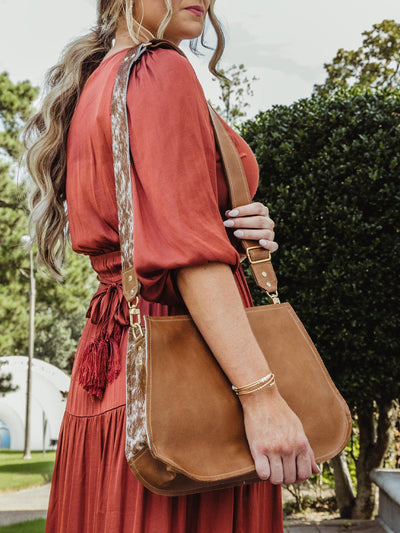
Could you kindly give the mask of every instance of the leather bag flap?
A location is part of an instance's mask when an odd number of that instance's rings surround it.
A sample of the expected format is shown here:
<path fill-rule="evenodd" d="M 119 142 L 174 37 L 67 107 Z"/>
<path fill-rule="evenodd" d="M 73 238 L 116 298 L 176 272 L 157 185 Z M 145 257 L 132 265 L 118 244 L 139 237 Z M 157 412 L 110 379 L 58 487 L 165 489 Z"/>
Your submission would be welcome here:
<path fill-rule="evenodd" d="M 245 436 L 241 406 L 228 381 L 190 317 L 185 316 L 175 317 L 146 317 L 147 343 L 147 428 L 153 456 L 169 465 L 175 470 L 197 480 L 211 481 L 254 472 L 254 465 Z M 318 462 L 334 457 L 343 449 L 347 442 L 351 431 L 351 416 L 346 404 L 333 383 L 311 340 L 289 303 L 245 309 L 254 333 L 272 370 L 275 374 L 278 387 L 282 395 L 301 420 Z"/>

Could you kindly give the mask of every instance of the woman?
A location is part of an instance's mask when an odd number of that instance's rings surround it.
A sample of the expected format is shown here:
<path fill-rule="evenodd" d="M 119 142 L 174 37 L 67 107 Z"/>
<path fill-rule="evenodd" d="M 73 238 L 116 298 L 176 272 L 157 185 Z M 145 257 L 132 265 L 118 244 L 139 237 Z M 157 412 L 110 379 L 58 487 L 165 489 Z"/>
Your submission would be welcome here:
<path fill-rule="evenodd" d="M 88 254 L 101 284 L 92 301 L 74 365 L 68 402 L 60 434 L 47 521 L 46 533 L 139 533 L 282 532 L 282 516 L 279 484 L 299 482 L 310 477 L 318 468 L 298 417 L 287 406 L 275 385 L 241 397 L 247 437 L 261 483 L 186 497 L 160 497 L 144 489 L 128 469 L 124 455 L 125 376 L 124 371 L 128 316 L 122 293 L 118 227 L 112 159 L 110 109 L 112 89 L 119 66 L 127 49 L 156 36 L 178 44 L 184 39 L 198 39 L 208 16 L 218 35 L 218 45 L 209 66 L 213 74 L 223 49 L 223 35 L 214 13 L 214 0 L 109 0 L 98 1 L 98 25 L 90 35 L 73 43 L 67 50 L 61 63 L 50 72 L 48 93 L 42 107 L 27 127 L 28 167 L 36 185 L 32 197 L 32 216 L 42 262 L 58 277 L 64 254 L 66 220 L 75 252 Z M 163 315 L 190 312 L 229 379 L 235 386 L 243 386 L 268 375 L 269 369 L 248 324 L 243 306 L 252 305 L 240 262 L 237 237 L 252 239 L 273 252 L 276 248 L 272 222 L 265 207 L 260 204 L 245 205 L 230 212 L 227 190 L 215 144 L 204 95 L 189 62 L 174 50 L 158 49 L 147 52 L 133 70 L 128 90 L 135 224 L 135 268 L 142 285 L 140 307 L 143 314 Z M 252 195 L 257 187 L 258 171 L 254 156 L 244 141 L 225 124 L 242 158 Z"/>

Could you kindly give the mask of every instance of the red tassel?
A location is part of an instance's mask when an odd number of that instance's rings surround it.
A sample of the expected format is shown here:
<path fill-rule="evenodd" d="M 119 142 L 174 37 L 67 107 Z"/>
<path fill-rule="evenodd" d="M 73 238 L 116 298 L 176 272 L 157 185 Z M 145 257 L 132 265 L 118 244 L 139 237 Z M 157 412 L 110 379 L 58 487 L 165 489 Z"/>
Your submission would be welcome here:
<path fill-rule="evenodd" d="M 109 344 L 110 355 L 108 361 L 106 379 L 107 377 L 107 383 L 111 383 L 117 378 L 120 373 L 121 369 L 119 345 L 114 339 L 110 339 Z"/>
<path fill-rule="evenodd" d="M 82 358 L 79 373 L 79 382 L 83 387 L 83 388 L 94 396 L 101 400 L 103 398 L 107 382 L 107 367 L 109 355 L 108 342 L 104 340 L 100 341 L 97 340 L 89 344 L 82 355 Z"/>
<path fill-rule="evenodd" d="M 101 288 L 92 300 L 88 313 L 92 323 L 97 325 L 100 329 L 98 337 L 86 347 L 82 355 L 78 374 L 79 384 L 87 391 L 95 397 L 101 400 L 104 396 L 106 386 L 117 378 L 121 370 L 120 350 L 119 346 L 121 341 L 123 328 L 129 326 L 128 315 L 128 308 L 122 292 L 122 287 L 118 285 L 109 285 Z"/>

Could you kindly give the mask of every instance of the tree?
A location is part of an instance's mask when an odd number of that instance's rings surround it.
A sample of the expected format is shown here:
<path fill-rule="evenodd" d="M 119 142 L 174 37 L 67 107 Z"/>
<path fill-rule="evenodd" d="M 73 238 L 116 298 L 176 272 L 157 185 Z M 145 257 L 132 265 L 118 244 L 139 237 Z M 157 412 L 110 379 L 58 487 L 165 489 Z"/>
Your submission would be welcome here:
<path fill-rule="evenodd" d="M 250 105 L 247 100 L 248 97 L 252 97 L 254 93 L 250 84 L 259 79 L 255 76 L 249 80 L 245 66 L 241 64 L 238 66 L 234 64 L 226 70 L 219 69 L 224 78 L 213 78 L 214 81 L 218 81 L 221 92 L 219 99 L 222 103 L 222 106 L 218 104 L 215 108 L 225 121 L 233 127 L 238 127 L 241 121 L 247 115 L 246 110 Z"/>
<path fill-rule="evenodd" d="M 67 262 L 64 271 L 64 283 L 57 283 L 46 275 L 37 276 L 38 297 L 36 319 L 35 356 L 53 364 L 65 371 L 70 372 L 79 340 L 86 320 L 86 313 L 90 300 L 96 289 L 96 277 L 87 258 L 76 254 L 69 248 L 67 252 Z"/>
<path fill-rule="evenodd" d="M 328 75 L 323 85 L 315 85 L 314 93 L 334 96 L 352 86 L 353 87 L 368 91 L 385 88 L 390 91 L 398 87 L 400 79 L 400 24 L 392 20 L 384 20 L 379 24 L 375 24 L 371 31 L 363 32 L 363 42 L 361 47 L 354 51 L 339 50 L 336 56 L 330 64 L 324 64 Z M 355 499 L 349 483 L 343 482 L 350 477 L 345 470 L 346 462 L 342 460 L 336 460 L 332 462 L 335 473 L 335 478 L 341 482 L 335 485 L 338 502 L 342 503 L 341 514 L 345 517 L 350 502 Z"/>
<path fill-rule="evenodd" d="M 33 87 L 27 80 L 16 84 L 12 83 L 7 73 L 3 71 L 0 75 L 0 148 L 1 152 L 16 160 L 19 158 L 21 151 L 21 144 L 19 140 L 19 135 L 22 127 L 31 114 L 32 104 L 38 93 L 37 89 Z"/>
<path fill-rule="evenodd" d="M 243 125 L 242 132 L 255 153 L 260 166 L 260 185 L 256 199 L 269 205 L 276 223 L 277 239 L 281 246 L 274 259 L 278 274 L 282 299 L 291 301 L 313 338 L 334 380 L 359 420 L 360 449 L 357 461 L 357 496 L 353 510 L 354 517 L 370 517 L 374 507 L 374 492 L 369 476 L 371 469 L 381 466 L 387 451 L 393 426 L 393 401 L 400 396 L 400 369 L 397 306 L 399 291 L 395 270 L 399 266 L 400 248 L 398 223 L 399 201 L 398 177 L 400 168 L 400 92 L 380 91 L 366 93 L 359 89 L 352 89 L 335 97 L 315 95 L 289 106 L 278 106 L 257 116 Z"/>
<path fill-rule="evenodd" d="M 14 345 L 17 350 L 23 349 L 18 335 L 14 338 L 15 331 L 12 325 L 28 322 L 28 311 L 25 302 L 29 301 L 27 292 L 21 282 L 20 268 L 25 254 L 21 242 L 22 237 L 28 233 L 26 201 L 25 199 L 26 191 L 24 183 L 17 183 L 15 176 L 15 167 L 21 152 L 21 145 L 19 139 L 20 130 L 30 114 L 32 103 L 38 92 L 27 82 L 13 84 L 6 73 L 0 73 L 0 187 L 2 194 L 0 205 L 0 296 L 1 300 L 0 319 L 3 326 L 0 338 L 0 353 L 9 355 Z"/>
<path fill-rule="evenodd" d="M 333 61 L 324 65 L 328 75 L 323 85 L 315 85 L 314 90 L 321 94 L 334 94 L 339 91 L 353 86 L 367 89 L 382 88 L 394 89 L 399 86 L 400 80 L 400 24 L 392 20 L 384 20 L 380 23 L 373 25 L 372 30 L 363 32 L 363 42 L 361 47 L 356 50 L 349 50 L 339 49 Z"/>
<path fill-rule="evenodd" d="M 28 81 L 13 84 L 6 73 L 0 73 L 0 189 L 2 193 L 0 201 L 0 319 L 2 326 L 0 333 L 0 355 L 26 354 L 28 345 L 29 297 L 29 255 L 22 242 L 22 237 L 28 234 L 27 184 L 18 166 L 22 148 L 19 138 L 22 126 L 30 114 L 37 91 Z M 36 332 L 35 355 L 54 363 L 64 369 L 70 368 L 70 359 L 76 348 L 85 319 L 85 312 L 91 295 L 94 291 L 95 277 L 86 258 L 80 257 L 68 251 L 65 273 L 67 282 L 60 284 L 41 274 L 36 272 L 37 297 L 36 302 Z"/>
<path fill-rule="evenodd" d="M 12 375 L 8 373 L 9 374 L 1 374 L 0 372 L 0 395 L 4 395 L 9 392 L 14 391 L 18 388 L 14 386 L 12 384 Z M 0 369 L 5 363 L 4 361 L 0 361 Z"/>

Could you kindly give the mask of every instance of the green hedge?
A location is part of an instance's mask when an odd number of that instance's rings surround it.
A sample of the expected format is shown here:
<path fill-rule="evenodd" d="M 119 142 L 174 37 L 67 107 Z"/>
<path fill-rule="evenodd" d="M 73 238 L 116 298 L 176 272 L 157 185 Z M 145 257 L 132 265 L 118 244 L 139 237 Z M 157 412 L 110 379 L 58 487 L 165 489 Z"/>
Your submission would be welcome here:
<path fill-rule="evenodd" d="M 398 324 L 400 147 L 400 93 L 387 92 L 363 93 L 354 90 L 335 97 L 313 97 L 301 100 L 290 106 L 276 106 L 242 125 L 242 133 L 256 154 L 260 167 L 260 186 L 256 198 L 269 206 L 276 225 L 276 238 L 281 247 L 274 257 L 282 299 L 291 302 L 308 329 L 339 388 L 352 407 L 390 400 L 399 396 L 400 368 Z"/>

